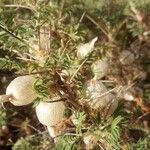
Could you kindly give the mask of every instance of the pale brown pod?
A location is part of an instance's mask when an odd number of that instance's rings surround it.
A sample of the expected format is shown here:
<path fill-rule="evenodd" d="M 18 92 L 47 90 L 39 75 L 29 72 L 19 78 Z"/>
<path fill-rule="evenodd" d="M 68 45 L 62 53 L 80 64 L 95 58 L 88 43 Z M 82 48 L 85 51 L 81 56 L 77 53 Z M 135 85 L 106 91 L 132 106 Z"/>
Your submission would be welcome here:
<path fill-rule="evenodd" d="M 6 95 L 1 95 L 0 98 L 1 98 L 1 102 L 4 102 L 8 101 L 12 103 L 13 105 L 18 106 L 26 105 L 32 102 L 33 102 L 33 101 L 37 96 L 37 94 L 34 89 L 34 84 L 36 80 L 37 79 L 33 76 L 29 75 L 25 76 L 20 76 L 11 81 L 6 90 Z"/>
<path fill-rule="evenodd" d="M 105 85 L 100 81 L 93 79 L 91 80 L 89 80 L 86 85 L 86 96 L 88 100 L 89 101 L 87 101 L 90 106 L 94 109 L 99 109 L 101 111 L 102 109 L 102 114 L 106 112 L 108 113 L 105 115 L 110 116 L 114 112 L 118 105 L 118 101 L 114 96 L 113 94 L 109 92 Z"/>
<path fill-rule="evenodd" d="M 77 47 L 77 55 L 78 59 L 84 59 L 87 55 L 88 57 L 89 53 L 93 51 L 95 42 L 98 40 L 98 37 L 96 37 L 93 39 L 88 43 L 83 44 Z"/>
<path fill-rule="evenodd" d="M 51 103 L 45 102 L 40 102 L 36 107 L 36 114 L 38 118 L 38 119 L 40 122 L 41 123 L 44 125 L 49 126 L 54 126 L 58 123 L 63 119 L 64 112 L 65 110 L 65 106 L 63 102 L 61 101 L 57 102 L 49 102 Z M 49 101 L 51 100 L 46 100 Z"/>

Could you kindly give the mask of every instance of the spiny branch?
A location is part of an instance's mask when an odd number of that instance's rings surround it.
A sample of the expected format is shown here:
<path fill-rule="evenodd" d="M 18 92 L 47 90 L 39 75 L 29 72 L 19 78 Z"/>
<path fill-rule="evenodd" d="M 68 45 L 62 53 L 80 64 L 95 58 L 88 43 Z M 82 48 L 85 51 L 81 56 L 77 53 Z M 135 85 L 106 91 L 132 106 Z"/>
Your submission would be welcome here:
<path fill-rule="evenodd" d="M 1 25 L 0 24 L 0 29 L 1 29 L 10 35 L 24 44 L 28 47 L 32 49 L 33 50 L 34 50 L 27 42 L 22 39 L 11 32 L 7 29 L 5 28 Z"/>

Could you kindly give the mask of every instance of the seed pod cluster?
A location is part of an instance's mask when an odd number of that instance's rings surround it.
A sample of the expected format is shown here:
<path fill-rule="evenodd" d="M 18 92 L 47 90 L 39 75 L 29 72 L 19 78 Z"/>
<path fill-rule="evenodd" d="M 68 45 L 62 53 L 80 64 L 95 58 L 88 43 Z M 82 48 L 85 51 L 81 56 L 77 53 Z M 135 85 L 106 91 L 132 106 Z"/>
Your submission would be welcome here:
<path fill-rule="evenodd" d="M 37 79 L 33 76 L 29 75 L 27 76 L 22 76 L 18 77 L 11 81 L 6 90 L 6 95 L 2 95 L 0 96 L 1 102 L 5 102 L 8 101 L 12 103 L 13 105 L 17 106 L 21 106 L 29 104 L 33 102 L 36 97 L 37 99 L 38 95 L 34 89 L 34 84 L 36 80 Z M 39 121 L 44 125 L 46 125 L 51 136 L 54 137 L 55 135 L 55 125 L 61 121 L 63 117 L 65 109 L 65 106 L 63 102 L 62 101 L 56 102 L 57 101 L 53 102 L 51 101 L 59 99 L 58 98 L 58 97 L 54 97 L 54 98 L 43 101 L 38 104 L 35 109 L 36 109 L 36 114 Z"/>

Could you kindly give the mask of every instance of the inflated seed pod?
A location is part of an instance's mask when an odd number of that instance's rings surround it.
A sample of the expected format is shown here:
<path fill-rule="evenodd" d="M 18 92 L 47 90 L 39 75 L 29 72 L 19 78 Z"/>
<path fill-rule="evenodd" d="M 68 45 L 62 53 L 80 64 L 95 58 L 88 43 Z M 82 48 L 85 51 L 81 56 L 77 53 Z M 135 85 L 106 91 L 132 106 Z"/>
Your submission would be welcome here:
<path fill-rule="evenodd" d="M 52 102 L 40 102 L 36 107 L 36 113 L 37 117 L 41 124 L 42 123 L 43 125 L 50 126 L 54 126 L 58 123 L 63 119 L 64 112 L 65 110 L 65 106 L 63 102 L 61 101 L 57 102 L 53 102 L 50 100 L 47 100 Z"/>
<path fill-rule="evenodd" d="M 133 64 L 133 62 L 135 59 L 135 57 L 133 53 L 127 50 L 123 50 L 120 55 L 120 59 L 119 57 L 121 63 L 124 65 L 130 65 L 132 62 Z"/>
<path fill-rule="evenodd" d="M 26 105 L 32 102 L 33 102 L 33 101 L 37 96 L 36 92 L 34 90 L 34 83 L 36 80 L 37 79 L 33 76 L 29 75 L 25 76 L 20 76 L 11 81 L 6 90 L 6 95 L 2 95 L 0 96 L 1 100 L 1 102 L 10 101 L 13 105 L 18 106 Z"/>
<path fill-rule="evenodd" d="M 109 67 L 108 59 L 107 58 L 103 58 L 103 59 L 97 61 L 93 63 L 91 67 L 92 71 L 94 74 L 94 75 L 97 79 L 101 79 L 102 78 L 106 75 L 107 75 L 107 74 Z"/>
<path fill-rule="evenodd" d="M 110 93 L 102 82 L 94 79 L 90 80 L 89 80 L 86 85 L 86 96 L 88 100 L 88 103 L 92 108 L 97 109 L 104 110 L 109 109 L 105 112 L 107 112 L 107 116 L 109 116 L 114 112 L 118 105 L 118 100 L 114 98 L 113 94 Z"/>
<path fill-rule="evenodd" d="M 77 47 L 77 55 L 78 59 L 84 59 L 87 55 L 88 57 L 89 53 L 93 51 L 95 42 L 97 41 L 98 37 L 96 37 L 93 39 L 88 43 L 83 44 Z"/>

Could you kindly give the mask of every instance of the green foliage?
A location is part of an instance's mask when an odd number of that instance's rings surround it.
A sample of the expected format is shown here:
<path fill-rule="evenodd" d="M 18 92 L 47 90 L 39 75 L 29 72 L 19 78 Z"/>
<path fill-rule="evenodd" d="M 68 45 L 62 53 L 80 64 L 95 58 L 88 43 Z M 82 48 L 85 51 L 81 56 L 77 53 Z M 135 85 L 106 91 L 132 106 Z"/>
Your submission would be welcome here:
<path fill-rule="evenodd" d="M 81 131 L 83 126 L 83 122 L 84 123 L 86 119 L 86 115 L 85 112 L 81 112 L 77 111 L 78 112 L 74 112 L 72 118 L 73 116 L 73 121 L 76 127 L 76 132 L 77 134 L 81 134 L 82 132 Z"/>
<path fill-rule="evenodd" d="M 79 137 L 77 137 L 73 135 L 64 135 L 66 136 L 62 136 L 59 140 L 57 145 L 56 143 L 56 146 L 52 149 L 55 150 L 77 150 L 77 144 L 79 141 Z"/>
<path fill-rule="evenodd" d="M 34 134 L 36 135 L 27 136 L 24 138 L 22 137 L 16 141 L 16 144 L 15 142 L 12 148 L 12 150 L 39 150 L 44 149 L 45 146 L 47 150 L 48 149 L 52 149 L 52 143 L 50 146 L 49 143 L 51 142 L 46 133 L 45 135 L 43 134 Z"/>
<path fill-rule="evenodd" d="M 49 94 L 48 88 L 46 82 L 47 84 L 47 80 L 38 79 L 34 84 L 34 88 L 37 93 L 39 96 L 39 98 L 48 98 Z"/>
<path fill-rule="evenodd" d="M 131 143 L 128 147 L 129 150 L 149 150 L 150 148 L 150 141 L 149 143 L 150 139 L 150 136 L 148 136 L 142 139 L 140 139 L 135 143 Z"/>
<path fill-rule="evenodd" d="M 21 138 L 13 145 L 12 150 L 36 150 L 36 147 L 32 145 L 30 141 L 27 139 Z"/>
<path fill-rule="evenodd" d="M 11 60 L 11 58 L 6 56 L 5 58 L 0 58 L 0 69 L 5 69 L 10 70 L 10 71 L 14 69 L 17 70 L 21 69 L 22 65 L 21 62 L 16 62 L 15 60 Z"/>
<path fill-rule="evenodd" d="M 144 97 L 147 103 L 150 104 L 150 89 L 146 89 L 144 92 Z"/>
<path fill-rule="evenodd" d="M 120 132 L 121 126 L 120 125 L 122 122 L 123 118 L 121 116 L 117 116 L 119 117 L 114 118 L 111 122 L 110 128 L 108 130 L 109 134 L 107 138 L 108 141 L 113 149 L 119 150 L 120 149 L 119 138 L 120 140 L 121 130 Z"/>

